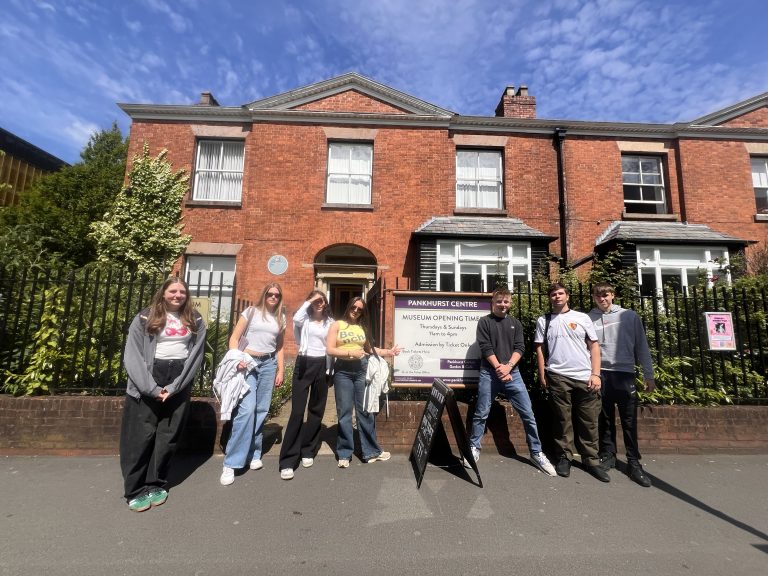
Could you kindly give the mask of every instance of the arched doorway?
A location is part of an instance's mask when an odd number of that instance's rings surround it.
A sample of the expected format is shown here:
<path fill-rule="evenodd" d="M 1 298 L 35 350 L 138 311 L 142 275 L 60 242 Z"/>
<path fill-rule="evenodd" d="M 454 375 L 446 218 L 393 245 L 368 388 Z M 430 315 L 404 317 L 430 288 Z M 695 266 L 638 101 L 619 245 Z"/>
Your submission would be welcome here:
<path fill-rule="evenodd" d="M 361 247 L 349 244 L 342 244 L 327 248 L 319 253 L 314 261 L 316 286 L 327 294 L 334 318 L 340 318 L 350 298 L 356 296 L 365 297 L 369 289 L 376 280 L 377 264 L 376 259 L 372 253 Z"/>

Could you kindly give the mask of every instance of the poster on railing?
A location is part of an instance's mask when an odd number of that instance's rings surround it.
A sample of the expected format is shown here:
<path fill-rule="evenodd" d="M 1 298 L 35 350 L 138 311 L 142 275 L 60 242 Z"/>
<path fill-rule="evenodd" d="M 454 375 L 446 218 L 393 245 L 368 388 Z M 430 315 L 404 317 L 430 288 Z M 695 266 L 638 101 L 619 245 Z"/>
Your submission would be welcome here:
<path fill-rule="evenodd" d="M 705 312 L 705 322 L 710 350 L 715 351 L 723 351 L 736 350 L 736 344 L 734 327 L 731 312 Z"/>
<path fill-rule="evenodd" d="M 396 386 L 430 386 L 437 377 L 449 386 L 476 385 L 479 378 L 480 350 L 475 341 L 477 323 L 480 318 L 490 312 L 490 300 L 489 296 L 433 292 L 395 292 L 394 327 L 394 341 L 403 348 L 401 354 L 395 357 L 393 381 Z"/>

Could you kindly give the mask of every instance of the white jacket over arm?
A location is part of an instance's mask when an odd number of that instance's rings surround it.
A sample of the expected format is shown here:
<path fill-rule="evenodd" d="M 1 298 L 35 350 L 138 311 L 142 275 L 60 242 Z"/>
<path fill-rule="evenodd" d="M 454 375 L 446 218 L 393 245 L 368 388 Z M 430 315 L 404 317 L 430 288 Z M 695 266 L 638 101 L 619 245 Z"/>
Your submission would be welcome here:
<path fill-rule="evenodd" d="M 258 365 L 249 354 L 233 348 L 227 352 L 217 368 L 213 384 L 214 391 L 221 404 L 220 417 L 221 421 L 231 420 L 231 414 L 243 396 L 250 390 L 244 376 Z M 238 370 L 239 362 L 247 362 L 245 370 Z"/>

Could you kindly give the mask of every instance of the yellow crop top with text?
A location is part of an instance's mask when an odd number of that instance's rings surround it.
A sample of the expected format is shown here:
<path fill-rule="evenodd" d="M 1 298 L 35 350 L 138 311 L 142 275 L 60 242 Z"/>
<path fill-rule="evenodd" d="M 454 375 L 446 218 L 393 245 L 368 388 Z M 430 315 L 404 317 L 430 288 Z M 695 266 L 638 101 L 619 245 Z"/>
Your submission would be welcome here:
<path fill-rule="evenodd" d="M 340 320 L 337 338 L 337 347 L 347 350 L 362 350 L 366 341 L 366 337 L 363 328 L 358 325 L 354 325 Z"/>

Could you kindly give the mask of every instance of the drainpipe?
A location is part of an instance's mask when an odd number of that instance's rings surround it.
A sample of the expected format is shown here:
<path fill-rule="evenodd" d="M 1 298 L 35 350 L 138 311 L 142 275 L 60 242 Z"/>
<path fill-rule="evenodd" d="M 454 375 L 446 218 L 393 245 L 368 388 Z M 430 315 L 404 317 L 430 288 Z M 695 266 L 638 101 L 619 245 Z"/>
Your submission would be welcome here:
<path fill-rule="evenodd" d="M 566 266 L 568 261 L 567 224 L 567 204 L 564 145 L 567 130 L 563 128 L 555 128 L 554 135 L 554 142 L 557 152 L 558 192 L 558 207 L 560 224 L 559 227 L 561 263 Z"/>

